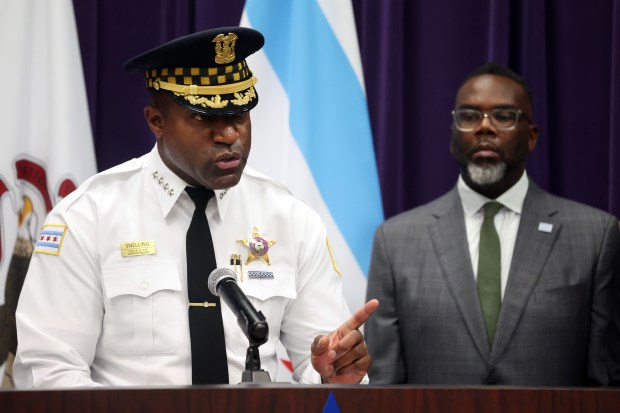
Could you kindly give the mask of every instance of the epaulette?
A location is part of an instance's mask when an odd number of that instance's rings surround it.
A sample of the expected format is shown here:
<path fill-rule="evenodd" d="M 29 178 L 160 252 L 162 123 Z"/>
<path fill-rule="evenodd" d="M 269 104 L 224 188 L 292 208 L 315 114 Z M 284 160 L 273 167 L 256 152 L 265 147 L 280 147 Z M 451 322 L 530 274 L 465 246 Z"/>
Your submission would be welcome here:
<path fill-rule="evenodd" d="M 109 182 L 111 178 L 115 179 L 119 177 L 133 174 L 140 170 L 144 167 L 143 157 L 135 158 L 120 164 L 98 173 L 85 180 L 81 185 L 66 197 L 56 206 L 65 211 L 88 190 L 96 187 L 102 184 Z"/>

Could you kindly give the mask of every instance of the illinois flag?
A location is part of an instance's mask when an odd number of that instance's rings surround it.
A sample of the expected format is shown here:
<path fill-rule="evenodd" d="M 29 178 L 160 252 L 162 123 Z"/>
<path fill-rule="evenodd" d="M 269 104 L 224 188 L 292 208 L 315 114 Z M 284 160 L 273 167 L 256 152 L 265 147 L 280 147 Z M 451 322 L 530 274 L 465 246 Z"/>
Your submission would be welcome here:
<path fill-rule="evenodd" d="M 57 202 L 72 191 L 81 182 L 97 171 L 72 0 L 2 0 L 0 19 L 0 78 L 3 84 L 3 97 L 0 101 L 0 111 L 2 115 L 0 163 L 0 370 L 3 374 L 2 387 L 12 387 L 12 362 L 16 351 L 15 310 L 30 258 L 46 215 Z M 53 252 L 54 246 L 50 244 L 49 249 Z"/>
<path fill-rule="evenodd" d="M 249 165 L 287 185 L 295 195 L 305 201 L 320 213 L 327 227 L 330 247 L 343 278 L 345 295 L 352 312 L 358 309 L 365 300 L 366 280 L 374 231 L 383 219 L 383 213 L 353 10 L 350 0 L 247 0 L 242 18 L 242 25 L 257 29 L 265 35 L 265 47 L 249 58 L 249 65 L 258 79 L 260 103 L 252 112 L 253 144 Z"/>

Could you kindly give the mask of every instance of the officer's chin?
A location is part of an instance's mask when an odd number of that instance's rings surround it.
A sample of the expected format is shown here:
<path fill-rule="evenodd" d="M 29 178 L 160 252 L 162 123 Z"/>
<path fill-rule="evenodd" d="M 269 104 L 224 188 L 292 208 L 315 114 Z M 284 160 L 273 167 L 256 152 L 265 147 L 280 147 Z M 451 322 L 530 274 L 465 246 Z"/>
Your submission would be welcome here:
<path fill-rule="evenodd" d="M 221 190 L 229 188 L 235 186 L 239 183 L 243 170 L 242 166 L 237 170 L 233 171 L 229 171 L 225 174 L 216 177 L 210 180 L 206 186 L 212 189 L 217 190 Z"/>

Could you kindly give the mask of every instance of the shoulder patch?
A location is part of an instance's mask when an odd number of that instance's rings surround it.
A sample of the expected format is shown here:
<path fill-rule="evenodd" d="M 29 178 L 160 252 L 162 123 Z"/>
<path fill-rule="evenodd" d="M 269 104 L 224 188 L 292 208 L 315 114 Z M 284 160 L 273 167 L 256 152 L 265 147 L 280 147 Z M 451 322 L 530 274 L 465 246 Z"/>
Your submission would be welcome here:
<path fill-rule="evenodd" d="M 58 256 L 61 248 L 64 237 L 67 231 L 67 226 L 62 224 L 49 224 L 43 226 L 41 232 L 35 245 L 34 252 Z"/>

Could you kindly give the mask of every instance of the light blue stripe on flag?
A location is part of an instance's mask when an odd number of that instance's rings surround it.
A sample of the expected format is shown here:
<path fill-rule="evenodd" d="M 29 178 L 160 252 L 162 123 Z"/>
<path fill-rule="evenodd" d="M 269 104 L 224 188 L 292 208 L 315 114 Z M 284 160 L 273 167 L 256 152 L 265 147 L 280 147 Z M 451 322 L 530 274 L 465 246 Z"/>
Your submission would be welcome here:
<path fill-rule="evenodd" d="M 325 203 L 352 251 L 365 276 L 367 275 L 374 231 L 383 219 L 383 214 L 372 138 L 365 95 L 342 48 L 316 0 L 248 0 L 245 7 L 250 24 L 266 36 L 265 53 L 289 96 L 290 104 L 290 124 L 292 133 L 311 170 Z"/>
<path fill-rule="evenodd" d="M 45 229 L 41 231 L 41 235 L 50 235 L 61 236 L 65 233 L 63 231 L 53 230 L 45 230 Z"/>

